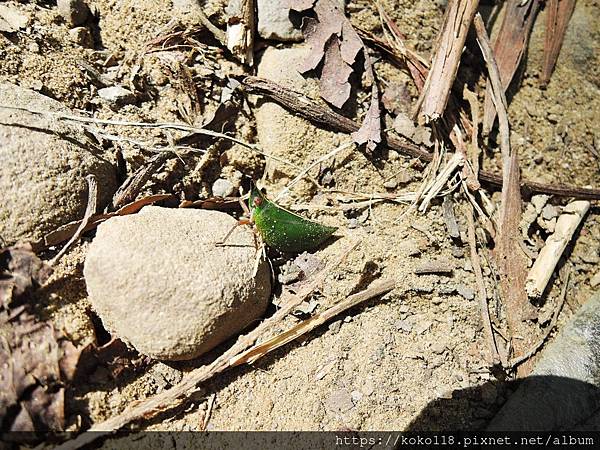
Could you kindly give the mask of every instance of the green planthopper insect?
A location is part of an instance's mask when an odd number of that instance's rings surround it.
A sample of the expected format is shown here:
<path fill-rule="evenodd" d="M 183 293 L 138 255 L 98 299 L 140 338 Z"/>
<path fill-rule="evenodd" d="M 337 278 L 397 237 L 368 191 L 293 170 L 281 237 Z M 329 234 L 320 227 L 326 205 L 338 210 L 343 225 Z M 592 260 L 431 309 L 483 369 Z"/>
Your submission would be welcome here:
<path fill-rule="evenodd" d="M 240 203 L 251 219 L 240 220 L 238 225 L 253 224 L 260 235 L 264 243 L 270 247 L 284 253 L 298 253 L 314 249 L 326 241 L 336 231 L 337 227 L 326 226 L 304 218 L 277 205 L 268 199 L 254 184 L 249 195 L 249 210 L 244 203 Z M 234 229 L 232 229 L 217 245 L 223 245 Z"/>
<path fill-rule="evenodd" d="M 277 205 L 268 199 L 257 187 L 253 185 L 249 199 L 249 204 L 251 215 L 251 220 L 255 225 L 264 242 L 269 246 L 282 252 L 293 253 L 298 253 L 316 248 L 327 240 L 336 231 L 337 227 L 326 226 L 304 218 Z"/>

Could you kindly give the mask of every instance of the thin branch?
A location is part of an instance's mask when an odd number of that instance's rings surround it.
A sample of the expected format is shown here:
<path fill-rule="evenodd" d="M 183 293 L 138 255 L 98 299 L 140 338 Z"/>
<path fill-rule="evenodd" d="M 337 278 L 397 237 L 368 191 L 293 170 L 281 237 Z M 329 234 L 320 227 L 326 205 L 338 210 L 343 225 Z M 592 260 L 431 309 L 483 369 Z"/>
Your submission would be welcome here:
<path fill-rule="evenodd" d="M 267 153 L 261 150 L 259 146 L 244 141 L 228 135 L 207 129 L 187 125 L 179 123 L 158 122 L 156 123 L 107 120 L 70 115 L 58 112 L 42 111 L 21 107 L 0 104 L 0 108 L 27 112 L 34 114 L 66 121 L 118 126 L 163 129 L 171 129 L 181 131 L 191 132 L 199 134 L 228 140 L 251 150 L 266 157 L 301 170 L 301 168 L 294 163 Z"/>
<path fill-rule="evenodd" d="M 467 201 L 468 209 L 467 213 L 468 229 L 468 241 L 470 249 L 470 258 L 476 279 L 477 289 L 477 295 L 479 303 L 481 317 L 484 330 L 489 346 L 490 358 L 490 365 L 495 365 L 500 362 L 500 358 L 493 332 L 490 317 L 486 291 L 480 260 L 477 250 L 474 215 L 474 209 L 471 203 Z M 506 361 L 501 361 L 505 365 Z"/>
<path fill-rule="evenodd" d="M 86 209 L 83 217 L 77 229 L 71 238 L 63 247 L 59 252 L 49 263 L 50 266 L 54 266 L 66 252 L 74 242 L 78 240 L 89 224 L 97 208 L 98 187 L 97 181 L 94 175 L 91 174 L 85 177 L 88 184 L 88 199 Z"/>
<path fill-rule="evenodd" d="M 347 133 L 352 133 L 360 128 L 360 124 L 333 111 L 327 107 L 317 103 L 272 81 L 251 76 L 243 78 L 242 85 L 247 93 L 263 95 L 297 115 L 317 125 L 329 130 Z M 592 200 L 600 200 L 600 189 L 581 188 L 567 185 L 551 185 L 529 181 L 524 181 L 520 184 L 522 189 L 535 193 L 544 193 L 558 196 Z M 419 146 L 403 140 L 391 134 L 386 134 L 384 143 L 390 148 L 409 156 L 428 162 L 432 160 L 433 155 Z M 479 180 L 497 186 L 502 186 L 502 177 L 497 174 L 485 171 L 479 171 Z"/>
<path fill-rule="evenodd" d="M 555 328 L 558 316 L 564 305 L 566 299 L 566 295 L 568 290 L 571 271 L 569 271 L 565 280 L 559 301 L 559 302 L 553 315 L 551 322 L 542 338 L 526 353 L 518 357 L 511 359 L 508 368 L 514 368 L 526 361 L 538 352 L 550 335 L 554 328 Z"/>

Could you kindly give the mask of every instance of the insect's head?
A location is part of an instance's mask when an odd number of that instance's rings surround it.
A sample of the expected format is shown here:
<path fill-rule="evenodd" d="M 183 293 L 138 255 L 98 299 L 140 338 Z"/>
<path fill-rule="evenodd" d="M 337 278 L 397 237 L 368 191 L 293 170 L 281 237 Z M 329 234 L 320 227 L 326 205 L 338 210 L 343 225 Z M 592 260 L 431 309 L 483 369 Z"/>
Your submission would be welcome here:
<path fill-rule="evenodd" d="M 249 205 L 250 209 L 260 208 L 265 205 L 266 200 L 263 193 L 254 185 L 253 184 L 251 191 L 249 201 Z"/>

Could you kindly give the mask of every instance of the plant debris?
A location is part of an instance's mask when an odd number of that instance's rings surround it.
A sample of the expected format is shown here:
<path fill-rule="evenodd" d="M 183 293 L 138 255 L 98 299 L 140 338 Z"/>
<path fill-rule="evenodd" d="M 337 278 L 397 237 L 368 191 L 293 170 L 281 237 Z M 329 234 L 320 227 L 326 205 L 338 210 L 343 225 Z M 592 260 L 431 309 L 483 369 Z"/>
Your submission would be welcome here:
<path fill-rule="evenodd" d="M 0 392 L 0 427 L 3 432 L 62 430 L 65 425 L 64 402 L 64 382 L 72 379 L 79 357 L 79 352 L 72 343 L 56 332 L 50 323 L 39 321 L 30 310 L 33 291 L 45 282 L 50 274 L 50 268 L 33 253 L 29 245 L 5 248 L 0 253 L 0 383 L 4 387 Z"/>
<path fill-rule="evenodd" d="M 310 47 L 310 53 L 304 62 L 301 72 L 305 73 L 315 70 L 322 63 L 321 73 L 319 78 L 321 97 L 337 108 L 342 108 L 351 96 L 350 76 L 354 70 L 352 66 L 357 62 L 357 58 L 362 49 L 364 60 L 364 71 L 368 80 L 371 84 L 371 97 L 370 104 L 360 129 L 352 134 L 354 141 L 359 145 L 367 143 L 367 150 L 373 151 L 381 139 L 381 122 L 379 102 L 379 92 L 371 62 L 368 52 L 361 39 L 348 20 L 338 6 L 330 0 L 307 1 L 303 0 L 288 0 L 289 7 L 295 11 L 302 12 L 312 8 L 318 18 L 305 18 L 303 24 L 303 31 L 306 41 Z"/>

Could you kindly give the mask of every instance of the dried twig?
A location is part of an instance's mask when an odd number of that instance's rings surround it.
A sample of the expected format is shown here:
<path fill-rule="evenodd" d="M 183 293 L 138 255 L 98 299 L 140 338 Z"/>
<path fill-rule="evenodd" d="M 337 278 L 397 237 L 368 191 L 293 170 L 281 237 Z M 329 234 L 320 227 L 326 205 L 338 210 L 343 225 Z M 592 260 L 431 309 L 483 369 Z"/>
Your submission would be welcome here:
<path fill-rule="evenodd" d="M 528 0 L 524 4 L 522 0 L 508 0 L 505 4 L 506 11 L 498 34 L 494 43 L 494 55 L 498 65 L 502 87 L 505 93 L 510 84 L 525 52 L 530 33 L 541 4 L 541 0 Z M 493 100 L 492 85 L 488 80 L 484 105 L 483 134 L 488 135 L 494 124 L 496 113 Z"/>
<path fill-rule="evenodd" d="M 572 237 L 590 207 L 590 203 L 586 201 L 574 201 L 566 206 L 557 221 L 554 233 L 548 237 L 544 246 L 540 252 L 535 262 L 528 273 L 525 286 L 528 296 L 535 298 L 539 298 L 543 293 L 559 260 Z"/>
<path fill-rule="evenodd" d="M 394 289 L 395 283 L 392 279 L 374 283 L 366 289 L 349 297 L 319 314 L 301 322 L 295 326 L 284 332 L 279 334 L 231 359 L 229 363 L 231 367 L 247 363 L 251 364 L 268 353 L 285 345 L 290 342 L 307 333 L 341 313 L 367 300 L 384 294 Z"/>
<path fill-rule="evenodd" d="M 491 366 L 498 364 L 500 358 L 493 332 L 490 317 L 486 291 L 479 255 L 477 250 L 474 215 L 474 209 L 471 203 L 467 202 L 468 240 L 470 251 L 470 258 L 476 279 L 477 289 L 477 294 L 482 322 L 486 338 L 489 344 L 490 362 Z M 506 361 L 502 361 L 502 365 L 506 365 Z"/>
<path fill-rule="evenodd" d="M 417 115 L 428 121 L 437 120 L 443 115 L 458 69 L 466 38 L 480 0 L 450 0 L 444 15 L 444 22 L 437 42 L 434 56 L 423 90 L 417 104 Z"/>
<path fill-rule="evenodd" d="M 226 12 L 228 16 L 227 25 L 227 48 L 243 63 L 252 66 L 254 61 L 253 59 L 255 27 L 255 0 L 229 0 Z"/>
<path fill-rule="evenodd" d="M 97 182 L 95 176 L 91 174 L 85 177 L 88 185 L 88 197 L 86 209 L 83 218 L 80 223 L 74 234 L 53 259 L 49 263 L 50 266 L 54 266 L 66 252 L 71 245 L 80 237 L 90 222 L 97 209 L 97 199 L 98 195 Z"/>
<path fill-rule="evenodd" d="M 547 85 L 554 70 L 563 42 L 568 24 L 575 7 L 576 0 L 549 0 L 546 4 L 546 24 L 544 50 L 544 59 L 540 81 L 541 86 Z"/>
<path fill-rule="evenodd" d="M 87 224 L 83 226 L 81 233 L 89 231 L 95 228 L 101 223 L 111 217 L 132 214 L 137 212 L 142 208 L 147 205 L 172 198 L 173 194 L 158 194 L 142 198 L 124 206 L 115 212 L 103 214 L 96 214 L 91 216 Z M 36 253 L 40 251 L 59 244 L 72 238 L 77 232 L 83 221 L 75 221 L 64 225 L 44 236 L 42 240 L 31 245 Z"/>
<path fill-rule="evenodd" d="M 333 111 L 327 107 L 317 103 L 272 81 L 252 76 L 243 78 L 242 84 L 248 93 L 259 94 L 269 98 L 285 108 L 317 125 L 332 131 L 351 133 L 359 129 L 361 125 Z M 524 190 L 528 190 L 534 193 L 545 193 L 559 196 L 593 200 L 600 200 L 600 189 L 590 189 L 571 186 L 551 185 L 529 181 L 525 181 L 520 185 Z M 402 153 L 428 162 L 432 160 L 433 155 L 419 146 L 403 140 L 388 133 L 384 140 L 388 147 Z M 502 186 L 502 176 L 485 171 L 479 171 L 479 180 L 497 186 Z"/>
<path fill-rule="evenodd" d="M 106 120 L 70 115 L 58 112 L 42 111 L 21 107 L 17 107 L 9 105 L 0 105 L 0 108 L 23 111 L 52 118 L 59 120 L 81 123 L 88 123 L 128 127 L 152 128 L 161 129 L 168 129 L 191 132 L 216 138 L 225 139 L 240 145 L 266 157 L 300 170 L 302 168 L 291 162 L 267 153 L 261 150 L 259 146 L 244 141 L 229 135 L 211 130 L 179 123 L 173 123 L 159 122 L 155 123 L 122 121 L 114 120 Z"/>
<path fill-rule="evenodd" d="M 127 178 L 114 195 L 112 201 L 112 208 L 116 209 L 128 203 L 133 201 L 151 176 L 168 160 L 171 155 L 168 153 L 163 153 L 156 155 L 145 164 L 136 170 L 132 175 Z"/>
<path fill-rule="evenodd" d="M 481 15 L 477 14 L 474 20 L 477 39 L 488 68 L 488 73 L 491 83 L 494 102 L 499 120 L 500 136 L 500 145 L 503 162 L 503 179 L 495 253 L 499 273 L 501 294 L 506 307 L 507 323 L 512 336 L 518 335 L 522 327 L 522 320 L 528 316 L 528 312 L 531 308 L 525 290 L 526 259 L 520 249 L 520 237 L 519 226 L 521 215 L 520 177 L 517 152 L 510 146 L 510 132 L 507 111 L 507 105 L 498 70 Z M 510 341 L 517 352 L 521 351 L 528 341 L 514 340 Z"/>
<path fill-rule="evenodd" d="M 554 312 L 551 322 L 542 338 L 526 353 L 518 357 L 511 359 L 508 367 L 512 369 L 526 361 L 538 352 L 556 325 L 557 318 L 565 302 L 568 289 L 571 271 L 569 271 L 565 280 L 558 304 Z"/>

